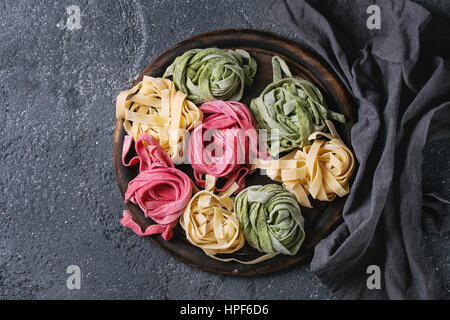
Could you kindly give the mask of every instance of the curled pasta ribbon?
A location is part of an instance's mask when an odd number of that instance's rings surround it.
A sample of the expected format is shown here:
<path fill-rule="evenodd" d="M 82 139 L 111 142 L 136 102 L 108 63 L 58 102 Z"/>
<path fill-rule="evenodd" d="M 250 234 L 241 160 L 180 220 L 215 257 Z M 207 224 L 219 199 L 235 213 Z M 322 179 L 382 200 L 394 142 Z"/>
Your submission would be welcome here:
<path fill-rule="evenodd" d="M 257 65 L 256 60 L 249 55 L 247 51 L 240 49 L 235 50 L 214 48 L 209 48 L 205 49 L 195 49 L 189 50 L 175 59 L 173 63 L 168 67 L 163 76 L 165 78 L 172 77 L 177 89 L 189 95 L 188 99 L 198 104 L 208 101 L 217 100 L 229 100 L 238 101 L 243 97 L 244 86 L 250 86 L 257 69 Z"/>
<path fill-rule="evenodd" d="M 308 195 L 315 199 L 322 201 L 330 201 L 334 200 L 336 196 L 342 197 L 349 193 L 349 180 L 354 170 L 354 156 L 350 149 L 338 138 L 326 133 L 320 132 L 316 132 L 309 136 L 309 140 L 314 140 L 313 144 L 305 147 L 301 150 L 293 151 L 278 160 L 258 160 L 255 168 L 266 169 L 267 174 L 271 179 L 282 182 L 284 187 L 290 192 L 294 193 L 299 203 L 303 206 L 312 208 Z M 321 139 L 317 139 L 318 135 L 330 139 L 327 141 Z"/>
<path fill-rule="evenodd" d="M 301 246 L 305 238 L 304 225 L 304 219 L 301 213 L 300 207 L 293 194 L 283 189 L 280 185 L 268 184 L 263 186 L 251 186 L 241 191 L 236 197 L 234 207 L 240 223 L 244 231 L 244 235 L 249 244 L 260 252 L 271 254 L 283 253 L 281 254 L 295 255 Z"/>
<path fill-rule="evenodd" d="M 234 181 L 237 183 L 240 191 L 243 188 L 245 183 L 244 178 L 250 170 L 250 157 L 258 158 L 258 135 L 254 126 L 254 120 L 249 110 L 244 104 L 238 102 L 217 100 L 204 103 L 200 107 L 205 116 L 203 122 L 193 130 L 190 142 L 189 155 L 189 159 L 194 171 L 195 181 L 202 189 L 205 185 L 204 175 L 211 175 L 215 177 L 224 177 L 228 179 L 223 188 L 216 188 L 216 191 L 222 191 L 228 189 Z"/>
<path fill-rule="evenodd" d="M 299 77 L 294 77 L 283 59 L 277 56 L 272 56 L 273 76 L 273 82 L 266 87 L 260 96 L 251 101 L 250 108 L 259 128 L 267 130 L 268 135 L 268 139 L 265 146 L 272 156 L 276 156 L 280 153 L 303 147 L 309 144 L 308 138 L 313 132 L 326 130 L 326 120 L 331 119 L 344 123 L 345 119 L 344 115 L 332 111 L 327 108 L 323 96 L 318 88 L 310 82 Z M 286 74 L 287 78 L 282 78 L 282 71 Z"/>
<path fill-rule="evenodd" d="M 186 148 L 186 132 L 192 129 L 203 120 L 203 114 L 194 103 L 186 99 L 186 94 L 176 90 L 173 82 L 167 79 L 144 76 L 142 81 L 129 90 L 123 91 L 118 95 L 116 103 L 116 117 L 119 119 L 124 119 L 124 127 L 127 133 L 136 141 L 142 133 L 149 133 L 157 140 L 164 150 L 175 163 L 182 162 Z"/>
<path fill-rule="evenodd" d="M 133 180 L 129 182 L 125 197 L 125 202 L 131 201 L 139 206 L 144 213 L 145 217 L 150 218 L 156 223 L 147 227 L 145 231 L 132 219 L 131 213 L 126 209 L 123 213 L 123 218 L 121 222 L 124 226 L 131 229 L 140 236 L 146 236 L 154 234 L 161 234 L 165 240 L 169 240 L 173 234 L 172 230 L 176 225 L 180 216 L 191 198 L 193 185 L 189 177 L 184 173 L 178 169 L 174 168 L 174 164 L 158 143 L 151 135 L 144 133 L 138 139 L 135 144 L 137 156 L 133 158 L 127 163 L 125 159 L 133 139 L 129 136 L 125 136 L 122 158 L 124 166 L 130 166 L 140 162 L 140 172 Z"/>
<path fill-rule="evenodd" d="M 213 193 L 215 182 L 215 178 L 211 176 L 207 176 L 206 189 L 198 192 L 193 196 L 180 219 L 180 223 L 186 233 L 186 237 L 191 244 L 200 248 L 209 256 L 215 259 L 223 261 L 230 261 L 227 259 L 223 259 L 216 257 L 217 254 L 232 253 L 242 248 L 245 242 L 244 237 L 239 228 L 239 223 L 233 210 L 233 202 L 230 195 L 237 190 L 238 186 L 235 182 L 228 189 L 221 193 L 217 194 Z"/>

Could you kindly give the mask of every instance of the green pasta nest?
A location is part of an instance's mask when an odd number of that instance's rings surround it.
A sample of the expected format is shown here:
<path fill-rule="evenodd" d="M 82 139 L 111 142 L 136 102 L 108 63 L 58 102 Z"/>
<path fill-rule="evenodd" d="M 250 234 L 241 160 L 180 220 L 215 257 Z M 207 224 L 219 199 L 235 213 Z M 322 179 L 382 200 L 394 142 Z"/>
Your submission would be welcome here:
<path fill-rule="evenodd" d="M 256 61 L 247 51 L 240 49 L 235 50 L 214 48 L 208 48 L 206 49 L 195 49 L 189 50 L 182 55 L 177 57 L 172 64 L 168 67 L 163 76 L 165 78 L 172 77 L 177 89 L 187 94 L 189 99 L 196 104 L 214 100 L 229 100 L 238 101 L 242 98 L 244 90 L 244 86 L 251 86 L 257 67 Z"/>
<path fill-rule="evenodd" d="M 244 233 L 244 235 L 249 244 L 260 252 L 271 253 L 281 253 L 291 255 L 295 255 L 301 246 L 305 238 L 304 225 L 304 221 L 299 204 L 293 194 L 285 190 L 281 186 L 274 184 L 269 184 L 264 186 L 251 186 L 243 190 L 236 196 L 234 204 L 234 209 Z"/>
<path fill-rule="evenodd" d="M 345 124 L 345 116 L 341 114 L 329 110 L 326 105 L 322 94 L 318 88 L 309 81 L 298 77 L 293 77 L 289 68 L 284 60 L 277 56 L 272 57 L 273 75 L 273 82 L 265 88 L 261 95 L 251 101 L 250 107 L 259 128 L 267 130 L 267 140 L 264 142 L 267 149 L 272 156 L 276 156 L 280 153 L 303 147 L 309 144 L 308 138 L 312 132 L 327 130 L 326 120 L 335 120 Z M 282 78 L 282 70 L 287 76 L 287 78 Z"/>

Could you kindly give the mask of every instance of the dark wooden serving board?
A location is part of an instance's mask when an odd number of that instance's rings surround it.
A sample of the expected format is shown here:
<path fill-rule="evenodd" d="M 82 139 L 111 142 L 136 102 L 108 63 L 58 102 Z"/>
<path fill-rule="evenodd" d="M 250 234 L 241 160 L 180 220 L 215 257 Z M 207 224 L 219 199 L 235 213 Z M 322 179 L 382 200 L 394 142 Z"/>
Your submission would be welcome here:
<path fill-rule="evenodd" d="M 135 84 L 142 80 L 143 75 L 160 77 L 175 58 L 190 49 L 211 47 L 228 48 L 234 49 L 239 48 L 247 50 L 258 62 L 258 69 L 252 86 L 245 89 L 244 97 L 241 101 L 248 106 L 252 98 L 257 97 L 272 80 L 272 70 L 271 59 L 273 55 L 279 55 L 287 62 L 293 74 L 306 78 L 315 83 L 322 92 L 330 109 L 344 113 L 348 120 L 346 125 L 335 124 L 345 143 L 350 147 L 350 129 L 354 122 L 354 108 L 350 96 L 333 71 L 321 59 L 310 52 L 297 43 L 270 33 L 255 30 L 243 29 L 224 29 L 197 35 L 178 44 L 163 53 L 147 66 L 136 80 Z M 215 273 L 244 276 L 255 275 L 271 272 L 283 269 L 310 258 L 317 243 L 335 229 L 342 220 L 342 209 L 346 198 L 338 198 L 330 203 L 312 201 L 314 209 L 301 208 L 305 219 L 306 239 L 299 252 L 295 256 L 279 255 L 256 265 L 246 265 L 235 262 L 220 262 L 205 255 L 202 250 L 190 244 L 185 237 L 184 230 L 178 225 L 174 230 L 174 237 L 169 241 L 164 241 L 160 235 L 147 237 L 156 245 L 174 257 L 191 266 Z M 137 174 L 137 168 L 128 168 L 122 165 L 121 160 L 122 145 L 125 134 L 122 124 L 123 122 L 120 118 L 116 123 L 114 135 L 114 151 L 113 156 L 115 176 L 123 198 L 128 184 Z M 138 206 L 128 202 L 127 206 L 136 222 L 144 229 L 152 223 L 150 219 L 146 219 Z M 242 249 L 231 255 L 221 256 L 226 257 L 232 256 L 242 260 L 249 260 L 261 255 L 247 244 Z M 276 183 L 263 175 L 257 170 L 246 179 L 246 185 Z M 192 177 L 192 169 L 187 165 L 176 166 Z"/>

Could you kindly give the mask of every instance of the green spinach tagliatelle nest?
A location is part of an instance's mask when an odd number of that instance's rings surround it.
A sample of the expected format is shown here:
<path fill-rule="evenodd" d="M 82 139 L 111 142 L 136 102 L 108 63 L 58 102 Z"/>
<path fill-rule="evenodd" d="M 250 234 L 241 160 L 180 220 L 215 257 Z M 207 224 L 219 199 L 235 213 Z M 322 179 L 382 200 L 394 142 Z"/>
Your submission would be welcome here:
<path fill-rule="evenodd" d="M 261 252 L 278 254 L 277 253 L 292 255 L 297 253 L 305 238 L 304 221 L 299 204 L 293 194 L 283 189 L 280 185 L 268 184 L 263 186 L 251 186 L 241 191 L 235 198 L 234 207 L 237 216 L 244 233 L 245 238 L 251 246 Z"/>
<path fill-rule="evenodd" d="M 291 72 L 285 61 L 277 56 L 272 57 L 273 77 L 273 82 L 265 88 L 261 95 L 251 101 L 250 108 L 260 129 L 267 129 L 267 141 L 264 141 L 267 149 L 272 156 L 276 156 L 280 153 L 302 147 L 310 144 L 308 138 L 313 132 L 326 130 L 326 120 L 335 120 L 342 123 L 346 121 L 344 115 L 329 110 L 325 103 L 323 96 L 319 89 L 309 81 L 298 77 L 293 77 Z M 282 71 L 286 74 L 287 78 L 282 78 Z"/>
<path fill-rule="evenodd" d="M 192 49 L 177 57 L 172 64 L 168 67 L 163 76 L 165 78 L 171 77 L 174 82 L 177 89 L 187 94 L 189 100 L 197 104 L 214 100 L 227 100 L 238 101 L 243 97 L 244 86 L 251 86 L 257 67 L 256 61 L 247 51 L 240 49 L 233 50 L 229 49 L 208 48 L 206 49 Z"/>

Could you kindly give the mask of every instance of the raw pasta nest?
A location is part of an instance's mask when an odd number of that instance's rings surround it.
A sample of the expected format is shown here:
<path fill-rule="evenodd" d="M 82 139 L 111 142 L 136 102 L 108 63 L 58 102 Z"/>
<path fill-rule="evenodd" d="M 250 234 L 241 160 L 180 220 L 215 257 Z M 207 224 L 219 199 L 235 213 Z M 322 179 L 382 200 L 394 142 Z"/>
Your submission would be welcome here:
<path fill-rule="evenodd" d="M 203 118 L 203 114 L 195 104 L 186 99 L 186 94 L 176 90 L 173 82 L 167 79 L 144 76 L 142 81 L 129 90 L 123 91 L 118 95 L 116 105 L 116 117 L 119 119 L 125 119 L 123 125 L 127 133 L 136 141 L 142 133 L 149 133 L 157 140 L 163 149 L 175 163 L 181 163 L 185 157 L 186 143 L 186 136 L 188 131 L 192 129 L 201 122 Z"/>
<path fill-rule="evenodd" d="M 153 234 L 161 234 L 165 240 L 169 240 L 173 234 L 172 230 L 176 225 L 180 216 L 184 210 L 191 197 L 193 188 L 191 179 L 183 172 L 175 168 L 173 163 L 157 142 L 151 135 L 144 133 L 138 139 L 135 144 L 137 156 L 133 158 L 126 164 L 125 158 L 131 145 L 131 137 L 127 136 L 124 142 L 122 161 L 125 166 L 131 166 L 140 163 L 140 172 L 134 179 L 129 182 L 125 197 L 125 202 L 130 201 L 138 205 L 144 213 L 146 218 L 150 218 L 156 223 L 147 227 L 145 231 L 142 231 L 140 226 L 132 219 L 131 213 L 126 209 L 123 213 L 123 218 L 121 222 L 124 226 L 130 228 L 137 234 L 141 236 L 147 236 Z"/>
<path fill-rule="evenodd" d="M 191 244 L 200 248 L 209 256 L 217 259 L 216 254 L 232 253 L 242 248 L 245 242 L 243 235 L 239 227 L 239 223 L 233 209 L 233 202 L 230 196 L 238 187 L 235 183 L 227 190 L 219 194 L 213 194 L 215 178 L 211 176 L 207 176 L 207 189 L 198 192 L 193 196 L 180 219 L 180 224 L 186 232 L 186 237 Z"/>
<path fill-rule="evenodd" d="M 273 82 L 265 88 L 261 95 L 251 101 L 250 107 L 259 128 L 267 130 L 268 139 L 265 146 L 272 156 L 277 156 L 281 153 L 302 147 L 309 144 L 308 138 L 313 132 L 326 130 L 326 120 L 330 119 L 345 123 L 345 117 L 341 114 L 332 111 L 327 108 L 322 94 L 318 88 L 309 81 L 298 77 L 293 77 L 289 68 L 284 60 L 277 56 L 272 57 L 273 75 Z M 282 79 L 282 71 L 289 77 Z"/>
<path fill-rule="evenodd" d="M 304 219 L 301 213 L 300 207 L 293 194 L 283 189 L 280 185 L 269 184 L 264 186 L 251 186 L 241 191 L 236 197 L 234 207 L 238 218 L 244 232 L 245 237 L 249 244 L 260 252 L 271 253 L 281 253 L 291 255 L 296 254 L 304 240 L 305 236 L 304 227 Z"/>
<path fill-rule="evenodd" d="M 204 175 L 211 175 L 217 177 L 224 177 L 228 180 L 222 188 L 216 188 L 216 191 L 221 191 L 227 189 L 235 180 L 239 187 L 239 190 L 243 188 L 245 183 L 244 179 L 250 170 L 250 158 L 252 154 L 255 159 L 258 155 L 258 136 L 254 124 L 254 120 L 248 108 L 243 104 L 238 102 L 217 100 L 202 104 L 200 108 L 205 115 L 203 122 L 193 130 L 190 142 L 189 157 L 190 162 L 194 171 L 194 177 L 197 184 L 201 187 L 205 186 Z"/>
<path fill-rule="evenodd" d="M 259 160 L 254 166 L 255 168 L 266 169 L 266 173 L 271 179 L 282 182 L 284 187 L 289 191 L 295 194 L 298 201 L 302 206 L 308 207 L 312 207 L 307 195 L 315 199 L 322 201 L 330 201 L 334 200 L 336 196 L 342 197 L 349 193 L 349 181 L 354 170 L 354 156 L 350 149 L 344 144 L 342 140 L 326 133 L 320 132 L 315 132 L 308 138 L 314 141 L 312 145 L 306 146 L 301 150 L 295 150 L 288 154 L 278 160 Z M 317 139 L 318 135 L 330 140 Z"/>
<path fill-rule="evenodd" d="M 247 51 L 240 49 L 235 50 L 214 48 L 209 48 L 205 49 L 194 49 L 186 51 L 184 54 L 176 58 L 173 63 L 169 66 L 163 76 L 165 78 L 172 77 L 177 88 L 188 95 L 188 99 L 198 104 L 208 101 L 217 100 L 229 100 L 238 101 L 243 97 L 244 86 L 251 86 L 255 74 L 257 69 L 257 64 L 255 59 L 249 55 Z"/>

